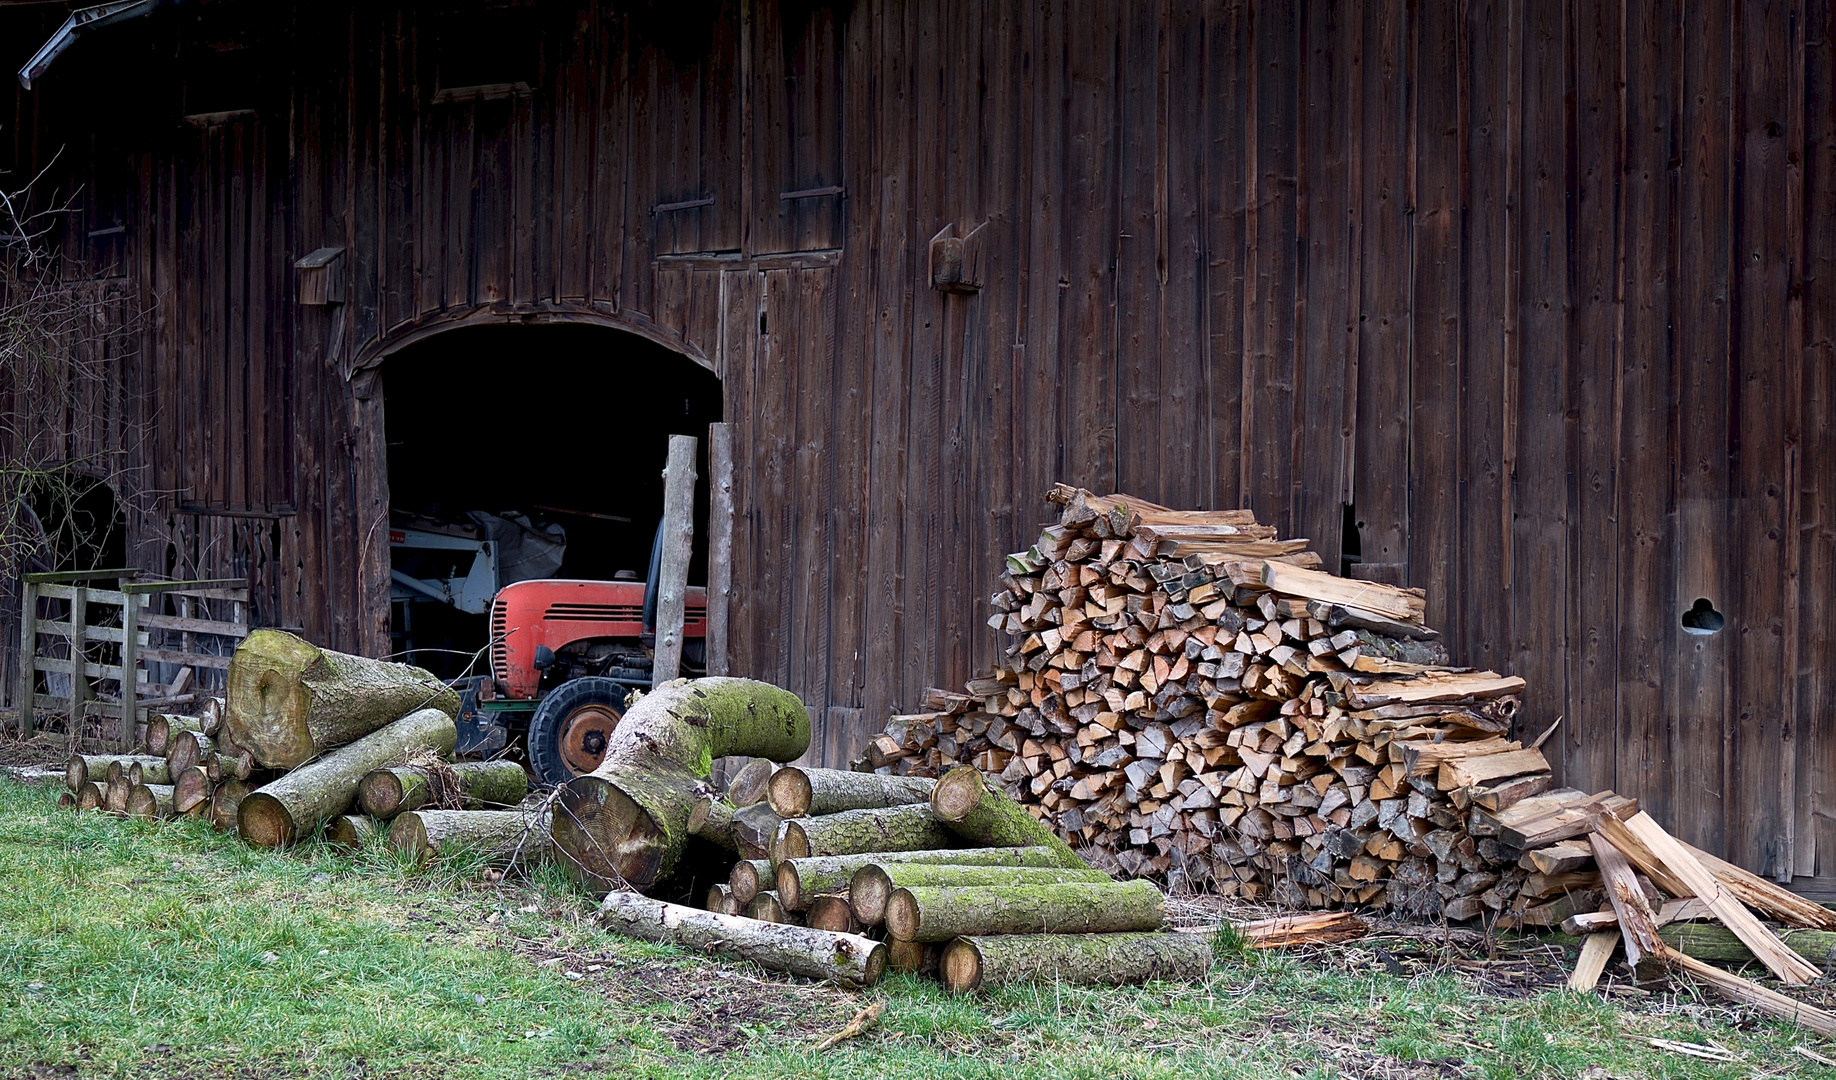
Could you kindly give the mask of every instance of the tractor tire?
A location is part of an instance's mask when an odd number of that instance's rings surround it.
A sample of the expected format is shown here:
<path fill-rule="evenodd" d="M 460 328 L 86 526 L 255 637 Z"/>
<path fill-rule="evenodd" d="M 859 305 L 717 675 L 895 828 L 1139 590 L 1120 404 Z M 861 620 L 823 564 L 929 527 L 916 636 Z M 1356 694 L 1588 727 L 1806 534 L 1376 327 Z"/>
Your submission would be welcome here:
<path fill-rule="evenodd" d="M 540 702 L 528 725 L 528 756 L 538 783 L 556 786 L 595 770 L 603 756 L 609 736 L 623 715 L 629 688 L 610 678 L 590 675 L 563 683 Z"/>

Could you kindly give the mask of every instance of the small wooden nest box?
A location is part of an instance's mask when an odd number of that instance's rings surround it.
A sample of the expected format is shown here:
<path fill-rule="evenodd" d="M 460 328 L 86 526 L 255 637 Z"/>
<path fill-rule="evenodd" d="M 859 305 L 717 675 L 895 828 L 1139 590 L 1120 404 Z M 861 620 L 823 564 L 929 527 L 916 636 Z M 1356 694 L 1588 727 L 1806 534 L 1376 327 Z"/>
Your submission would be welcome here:
<path fill-rule="evenodd" d="M 929 248 L 931 277 L 933 288 L 946 293 L 961 294 L 974 294 L 982 288 L 979 272 L 980 235 L 985 229 L 985 223 L 973 230 L 965 237 L 954 237 L 954 226 L 946 226 L 931 239 Z"/>
<path fill-rule="evenodd" d="M 342 246 L 320 247 L 297 261 L 294 265 L 299 272 L 298 301 L 301 305 L 322 306 L 344 303 L 344 272 L 342 256 L 344 251 Z"/>

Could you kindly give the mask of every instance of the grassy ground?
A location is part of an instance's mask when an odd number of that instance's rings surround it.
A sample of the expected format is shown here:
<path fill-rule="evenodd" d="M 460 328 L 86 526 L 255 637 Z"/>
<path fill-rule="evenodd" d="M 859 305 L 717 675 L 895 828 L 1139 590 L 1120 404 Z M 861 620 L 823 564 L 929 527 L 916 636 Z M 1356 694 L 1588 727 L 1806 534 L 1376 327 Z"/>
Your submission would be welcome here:
<path fill-rule="evenodd" d="M 1631 1006 L 1541 988 L 1549 975 L 1522 959 L 1464 959 L 1391 937 L 1297 954 L 1223 954 L 1207 984 L 1092 991 L 1050 984 L 958 1000 L 905 976 L 858 994 L 772 977 L 759 970 L 608 936 L 590 925 L 591 904 L 556 880 L 490 882 L 473 870 L 411 871 L 377 850 L 345 857 L 313 844 L 284 854 L 255 851 L 194 823 L 149 824 L 56 810 L 51 792 L 0 782 L 0 1076 L 239 1077 L 848 1077 L 1196 1078 L 1209 1077 L 1836 1077 L 1793 1047 L 1836 1057 L 1836 1046 L 1688 994 L 1627 998 Z M 882 1023 L 866 1035 L 820 1055 L 811 1047 L 873 1000 L 885 1001 Z M 1651 1045 L 1652 1037 L 1726 1049 L 1731 1061 L 1707 1061 Z"/>

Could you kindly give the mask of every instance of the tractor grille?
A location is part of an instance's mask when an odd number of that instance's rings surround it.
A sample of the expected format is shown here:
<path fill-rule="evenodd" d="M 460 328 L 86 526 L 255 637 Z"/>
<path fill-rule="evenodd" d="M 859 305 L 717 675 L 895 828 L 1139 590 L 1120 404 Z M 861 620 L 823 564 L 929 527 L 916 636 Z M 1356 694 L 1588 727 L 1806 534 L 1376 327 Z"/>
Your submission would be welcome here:
<path fill-rule="evenodd" d="M 505 680 L 509 679 L 507 653 L 507 619 L 504 602 L 500 599 L 494 599 L 491 610 L 490 623 L 491 641 L 490 645 L 492 673 L 495 680 Z"/>
<path fill-rule="evenodd" d="M 639 621 L 642 616 L 642 605 L 620 605 L 573 603 L 560 603 L 549 606 L 543 617 L 545 621 L 583 621 L 626 622 Z"/>

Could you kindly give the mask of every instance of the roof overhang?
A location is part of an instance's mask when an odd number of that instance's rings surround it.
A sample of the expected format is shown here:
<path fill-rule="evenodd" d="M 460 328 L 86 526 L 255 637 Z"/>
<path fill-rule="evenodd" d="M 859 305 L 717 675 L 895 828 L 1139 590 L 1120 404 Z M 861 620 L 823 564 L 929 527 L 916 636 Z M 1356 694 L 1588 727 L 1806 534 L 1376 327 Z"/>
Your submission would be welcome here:
<path fill-rule="evenodd" d="M 57 58 L 84 33 L 146 15 L 156 7 L 158 0 L 113 0 L 73 11 L 59 28 L 18 72 L 19 83 L 28 91 Z"/>

